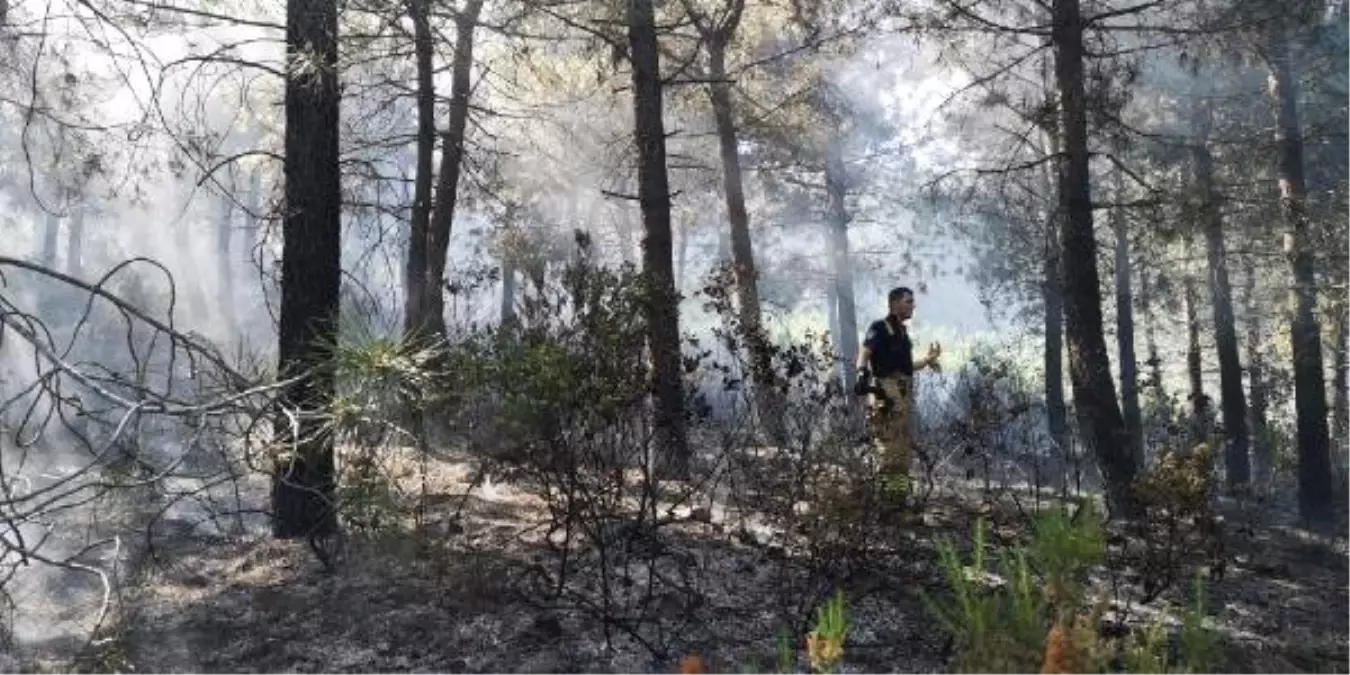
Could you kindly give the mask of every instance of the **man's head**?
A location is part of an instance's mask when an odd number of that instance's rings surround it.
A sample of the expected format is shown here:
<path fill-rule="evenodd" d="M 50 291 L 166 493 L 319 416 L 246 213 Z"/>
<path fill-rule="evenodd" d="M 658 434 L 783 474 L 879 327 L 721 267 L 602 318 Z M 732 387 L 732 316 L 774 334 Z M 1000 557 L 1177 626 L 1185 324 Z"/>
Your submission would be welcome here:
<path fill-rule="evenodd" d="M 911 318 L 915 305 L 914 293 L 910 288 L 901 286 L 893 289 L 888 293 L 888 303 L 889 313 L 902 321 Z"/>

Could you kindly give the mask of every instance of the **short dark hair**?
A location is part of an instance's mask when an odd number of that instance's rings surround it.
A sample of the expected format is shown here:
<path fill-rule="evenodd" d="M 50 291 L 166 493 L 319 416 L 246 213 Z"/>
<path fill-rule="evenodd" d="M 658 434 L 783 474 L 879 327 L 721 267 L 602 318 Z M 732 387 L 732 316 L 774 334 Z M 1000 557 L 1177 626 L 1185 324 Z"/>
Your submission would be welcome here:
<path fill-rule="evenodd" d="M 907 296 L 911 297 L 915 294 L 910 288 L 903 286 L 892 288 L 888 295 L 888 303 L 897 301 L 906 297 Z"/>

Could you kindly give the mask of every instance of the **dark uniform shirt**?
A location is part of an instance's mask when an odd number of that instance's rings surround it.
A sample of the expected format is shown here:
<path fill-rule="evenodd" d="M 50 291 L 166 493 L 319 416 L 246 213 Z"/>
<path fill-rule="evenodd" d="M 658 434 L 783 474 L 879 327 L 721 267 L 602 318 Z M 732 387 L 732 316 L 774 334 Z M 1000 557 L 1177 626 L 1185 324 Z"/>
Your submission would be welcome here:
<path fill-rule="evenodd" d="M 863 345 L 870 351 L 872 372 L 877 377 L 892 377 L 898 375 L 913 375 L 912 343 L 905 327 L 901 322 L 892 316 L 874 322 L 869 326 Z"/>

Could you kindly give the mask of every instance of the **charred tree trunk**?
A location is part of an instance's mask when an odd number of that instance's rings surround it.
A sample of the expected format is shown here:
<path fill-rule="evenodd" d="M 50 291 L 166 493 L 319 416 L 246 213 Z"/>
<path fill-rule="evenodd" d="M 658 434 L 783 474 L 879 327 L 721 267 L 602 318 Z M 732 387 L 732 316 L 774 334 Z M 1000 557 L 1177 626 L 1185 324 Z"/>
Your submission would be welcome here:
<path fill-rule="evenodd" d="M 43 245 L 40 261 L 42 265 L 52 269 L 56 269 L 61 229 L 61 219 L 57 216 L 50 213 L 46 215 Z"/>
<path fill-rule="evenodd" d="M 1087 104 L 1084 81 L 1084 25 L 1079 0 L 1053 0 L 1053 11 L 1056 85 L 1059 92 L 1064 152 L 1059 167 L 1059 204 L 1062 215 L 1061 255 L 1066 293 L 1065 311 L 1070 371 L 1076 413 L 1082 437 L 1094 451 L 1106 485 L 1108 501 L 1115 513 L 1131 517 L 1138 511 L 1130 490 L 1136 471 L 1112 381 L 1104 335 L 1091 198 L 1087 119 Z"/>
<path fill-rule="evenodd" d="M 839 343 L 842 357 L 846 366 L 844 376 L 845 391 L 851 390 L 856 376 L 854 367 L 858 352 L 858 330 L 848 230 L 851 219 L 846 203 L 849 181 L 839 140 L 834 137 L 827 150 L 825 177 L 829 201 L 830 252 L 839 326 Z"/>
<path fill-rule="evenodd" d="M 687 279 L 687 270 L 689 243 L 691 235 L 691 224 L 687 221 L 683 221 L 678 233 L 678 243 L 676 252 L 675 275 L 675 286 L 678 291 L 683 293 Z"/>
<path fill-rule="evenodd" d="M 853 369 L 853 364 L 845 359 L 842 345 L 838 306 L 838 297 L 836 286 L 831 279 L 826 285 L 826 300 L 827 317 L 831 338 L 835 347 L 834 352 L 836 360 L 838 380 L 842 385 L 848 381 L 849 371 Z"/>
<path fill-rule="evenodd" d="M 1309 522 L 1326 523 L 1331 519 L 1334 499 L 1330 457 L 1320 326 L 1316 314 L 1316 278 L 1313 252 L 1309 250 L 1302 131 L 1299 117 L 1297 84 L 1289 38 L 1280 30 L 1269 43 L 1269 87 L 1276 111 L 1275 137 L 1278 159 L 1277 174 L 1285 226 L 1284 248 L 1294 280 L 1294 317 L 1291 329 L 1292 338 L 1299 467 L 1298 471 L 1300 515 Z"/>
<path fill-rule="evenodd" d="M 514 262 L 508 258 L 503 261 L 501 268 L 502 272 L 502 292 L 500 302 L 500 326 L 505 329 L 516 324 L 515 300 L 517 289 L 517 272 Z"/>
<path fill-rule="evenodd" d="M 1128 435 L 1129 448 L 1137 468 L 1144 466 L 1144 450 L 1142 416 L 1139 397 L 1137 363 L 1135 351 L 1135 327 L 1129 234 L 1125 213 L 1119 207 L 1114 209 L 1111 218 L 1115 241 L 1114 259 L 1115 273 L 1117 339 L 1119 359 L 1120 394 L 1125 431 Z M 1117 202 L 1124 202 L 1124 190 L 1121 173 L 1118 169 L 1115 173 L 1115 189 Z"/>
<path fill-rule="evenodd" d="M 1064 323 L 1062 266 L 1059 241 L 1061 214 L 1056 206 L 1051 205 L 1045 217 L 1045 244 L 1041 286 L 1044 315 L 1044 353 L 1045 391 L 1048 429 L 1065 468 L 1069 467 L 1071 451 L 1063 379 Z M 1057 157 L 1060 152 L 1059 131 L 1056 124 L 1045 131 L 1050 156 Z M 1056 177 L 1052 171 L 1045 176 L 1045 193 L 1052 196 L 1056 188 Z"/>
<path fill-rule="evenodd" d="M 743 0 L 736 0 L 732 5 L 731 15 L 721 27 L 710 32 L 708 43 L 710 87 L 710 95 L 717 129 L 723 173 L 723 184 L 729 222 L 734 274 L 738 293 L 738 316 L 746 343 L 756 401 L 761 422 L 771 437 L 782 442 L 781 406 L 775 396 L 775 376 L 770 342 L 763 328 L 760 301 L 757 285 L 757 269 L 754 258 L 739 155 L 739 140 L 733 112 L 730 82 L 727 78 L 725 59 L 727 41 L 734 32 L 744 5 Z"/>
<path fill-rule="evenodd" d="M 687 475 L 689 455 L 686 433 L 677 294 L 674 285 L 672 258 L 671 203 L 667 171 L 662 85 L 659 63 L 658 39 L 653 0 L 629 0 L 627 10 L 629 47 L 632 64 L 633 97 L 638 164 L 639 200 L 644 228 L 642 250 L 647 289 L 646 315 L 654 380 L 656 438 L 662 474 L 677 476 Z"/>
<path fill-rule="evenodd" d="M 1350 349 L 1350 327 L 1347 323 L 1346 306 L 1343 301 L 1337 313 L 1334 326 L 1335 334 L 1335 352 L 1333 360 L 1333 410 L 1332 414 L 1333 434 L 1337 442 L 1335 447 L 1344 448 L 1350 435 L 1350 388 Z"/>
<path fill-rule="evenodd" d="M 732 261 L 731 250 L 731 240 L 729 232 L 719 232 L 717 235 L 717 246 L 714 263 L 720 265 Z"/>
<path fill-rule="evenodd" d="M 274 472 L 272 496 L 274 537 L 285 538 L 326 536 L 337 531 L 333 439 L 320 416 L 336 394 L 331 349 L 336 340 L 341 278 L 339 145 L 338 28 L 336 0 L 289 0 L 287 6 L 287 76 L 285 92 L 285 136 L 283 240 L 278 372 L 282 378 L 302 377 L 282 391 L 282 405 L 297 416 L 278 415 L 277 430 L 290 451 L 278 459 Z"/>
<path fill-rule="evenodd" d="M 1247 329 L 1246 340 L 1249 402 L 1248 419 L 1251 432 L 1254 478 L 1258 484 L 1266 484 L 1270 480 L 1274 461 L 1274 447 L 1270 442 L 1267 419 L 1268 400 L 1265 381 L 1263 319 L 1255 294 L 1256 282 L 1255 264 L 1249 259 L 1246 265 L 1243 303 Z"/>
<path fill-rule="evenodd" d="M 220 212 L 218 216 L 216 237 L 217 241 L 217 278 L 219 285 L 219 295 L 229 337 L 233 340 L 238 333 L 238 326 L 234 275 L 235 263 L 233 247 L 234 233 L 233 221 L 234 217 L 234 204 L 230 196 L 222 195 L 220 199 Z"/>
<path fill-rule="evenodd" d="M 1156 334 L 1156 318 L 1152 309 L 1152 282 L 1150 272 L 1147 266 L 1141 264 L 1139 278 L 1139 309 L 1143 316 L 1146 344 L 1148 375 L 1142 387 L 1151 388 L 1151 394 L 1144 431 L 1145 443 L 1143 463 L 1138 466 L 1141 471 L 1147 467 L 1150 452 L 1156 452 L 1159 447 L 1165 444 L 1166 431 L 1171 421 L 1170 407 L 1166 406 L 1167 394 L 1164 386 Z"/>
<path fill-rule="evenodd" d="M 1224 430 L 1227 441 L 1224 454 L 1228 487 L 1233 488 L 1250 482 L 1250 466 L 1246 417 L 1246 404 L 1242 383 L 1242 376 L 1231 289 L 1218 193 L 1214 183 L 1214 169 L 1213 158 L 1207 145 L 1210 117 L 1208 107 L 1200 110 L 1199 141 L 1192 151 L 1196 185 L 1201 201 L 1200 218 L 1205 237 L 1217 353 L 1220 369 L 1220 389 Z"/>
<path fill-rule="evenodd" d="M 1056 451 L 1068 467 L 1070 447 L 1066 402 L 1064 395 L 1063 353 L 1064 345 L 1063 289 L 1060 271 L 1058 229 L 1055 216 L 1051 216 L 1047 223 L 1047 253 L 1043 262 L 1042 297 L 1044 309 L 1044 330 L 1045 338 L 1044 351 L 1045 391 L 1048 428 Z"/>
<path fill-rule="evenodd" d="M 249 185 L 245 204 L 244 222 L 244 238 L 247 245 L 249 258 L 253 260 L 254 250 L 260 243 L 259 237 L 263 197 L 262 192 L 262 180 L 261 169 L 255 168 L 250 175 Z"/>
<path fill-rule="evenodd" d="M 436 140 L 435 120 L 434 39 L 429 16 L 431 0 L 410 0 L 408 7 L 414 33 L 414 50 L 417 78 L 416 104 L 417 108 L 417 135 L 414 189 L 404 281 L 404 335 L 406 339 L 420 339 L 428 328 L 425 301 L 432 283 L 428 278 L 428 249 L 432 204 L 433 158 Z"/>
<path fill-rule="evenodd" d="M 273 306 L 269 297 L 271 288 L 266 271 L 267 258 L 261 224 L 264 205 L 264 197 L 262 189 L 262 169 L 255 167 L 250 173 L 249 184 L 243 206 L 243 235 L 244 246 L 240 262 L 249 266 L 245 269 L 250 270 L 249 283 L 241 288 L 246 304 L 264 307 L 269 313 Z M 254 327 L 253 322 L 249 321 L 248 331 L 252 331 Z M 269 321 L 268 332 L 272 329 Z"/>
<path fill-rule="evenodd" d="M 1146 363 L 1149 367 L 1148 385 L 1154 388 L 1159 398 L 1165 397 L 1165 390 L 1161 368 L 1161 363 L 1156 336 L 1155 319 L 1152 310 L 1152 297 L 1150 277 L 1146 269 L 1140 273 L 1140 308 L 1144 315 L 1146 347 L 1148 358 Z"/>
<path fill-rule="evenodd" d="M 83 275 L 83 256 L 82 252 L 84 235 L 84 226 L 86 214 L 85 207 L 81 205 L 75 208 L 70 220 L 70 227 L 67 233 L 67 241 L 65 267 L 66 271 L 70 276 L 78 278 Z"/>
<path fill-rule="evenodd" d="M 1194 277 L 1187 273 L 1183 282 L 1183 289 L 1187 332 L 1187 369 L 1189 385 L 1189 401 L 1187 451 L 1199 444 L 1208 442 L 1212 432 L 1209 399 L 1204 390 L 1202 349 L 1201 344 L 1201 328 L 1199 312 L 1199 297 Z"/>
<path fill-rule="evenodd" d="M 1190 400 L 1196 400 L 1204 395 L 1202 351 L 1201 346 L 1201 329 L 1198 306 L 1199 301 L 1194 278 L 1188 274 L 1183 281 L 1183 299 L 1185 307 L 1185 317 L 1187 329 L 1187 351 L 1186 358 Z"/>
<path fill-rule="evenodd" d="M 444 315 L 445 303 L 444 277 L 448 258 L 449 242 L 453 225 L 463 158 L 471 91 L 471 71 L 473 63 L 474 37 L 484 0 L 467 0 L 456 17 L 456 39 L 452 59 L 452 78 L 448 128 L 442 139 L 442 151 L 436 190 L 436 199 L 427 238 L 427 261 L 425 276 L 423 307 L 427 335 L 431 340 L 442 341 L 447 333 Z"/>

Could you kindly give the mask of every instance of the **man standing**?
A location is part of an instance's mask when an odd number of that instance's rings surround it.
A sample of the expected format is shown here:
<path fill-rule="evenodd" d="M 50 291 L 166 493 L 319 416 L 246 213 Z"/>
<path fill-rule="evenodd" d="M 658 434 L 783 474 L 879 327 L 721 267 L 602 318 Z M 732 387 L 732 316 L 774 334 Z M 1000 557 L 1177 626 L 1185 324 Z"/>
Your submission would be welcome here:
<path fill-rule="evenodd" d="M 875 445 L 878 450 L 885 490 L 888 496 L 903 505 L 911 493 L 910 465 L 913 444 L 911 414 L 912 410 L 912 379 L 915 372 L 926 367 L 936 367 L 942 349 L 937 342 L 930 344 L 926 357 L 917 363 L 913 360 L 912 343 L 905 324 L 912 316 L 915 305 L 914 292 L 906 287 L 897 287 L 888 294 L 888 315 L 869 326 L 858 356 L 855 394 L 861 396 L 870 393 L 868 419 Z"/>

